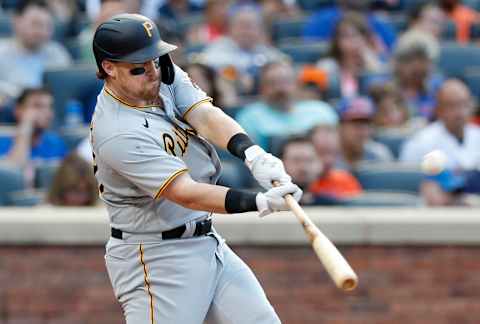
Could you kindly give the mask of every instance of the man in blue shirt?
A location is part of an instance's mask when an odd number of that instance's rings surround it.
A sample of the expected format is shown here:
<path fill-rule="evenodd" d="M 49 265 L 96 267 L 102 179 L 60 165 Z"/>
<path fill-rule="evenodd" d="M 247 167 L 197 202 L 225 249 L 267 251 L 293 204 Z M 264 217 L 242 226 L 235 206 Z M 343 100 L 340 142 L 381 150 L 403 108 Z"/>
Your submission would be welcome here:
<path fill-rule="evenodd" d="M 319 100 L 310 100 L 300 101 L 295 99 L 296 89 L 296 82 L 297 78 L 294 69 L 289 61 L 276 61 L 267 64 L 261 69 L 260 84 L 260 100 L 244 107 L 237 115 L 236 119 L 252 139 L 262 147 L 266 149 L 273 149 L 272 140 L 299 134 L 305 133 L 313 127 L 320 124 L 329 125 L 336 125 L 338 121 L 337 115 L 331 106 L 324 102 Z"/>
<path fill-rule="evenodd" d="M 66 147 L 61 137 L 57 134 L 49 129 L 54 116 L 53 107 L 53 97 L 49 90 L 42 88 L 32 88 L 24 90 L 18 98 L 15 108 L 14 113 L 17 123 L 16 135 L 13 137 L 0 137 L 0 157 L 18 168 L 26 168 L 33 160 L 36 164 L 45 161 L 51 161 L 60 160 L 66 155 Z"/>

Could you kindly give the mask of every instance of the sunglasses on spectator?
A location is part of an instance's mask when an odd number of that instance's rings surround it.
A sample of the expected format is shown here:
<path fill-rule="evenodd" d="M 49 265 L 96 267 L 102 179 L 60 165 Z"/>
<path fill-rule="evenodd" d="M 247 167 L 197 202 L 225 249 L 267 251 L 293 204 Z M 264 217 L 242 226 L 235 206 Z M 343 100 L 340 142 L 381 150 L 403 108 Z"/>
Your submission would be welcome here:
<path fill-rule="evenodd" d="M 133 68 L 129 71 L 131 75 L 136 76 L 143 75 L 146 71 L 145 67 L 141 66 L 143 67 L 137 67 Z M 159 58 L 153 60 L 156 69 L 160 68 L 159 67 Z"/>

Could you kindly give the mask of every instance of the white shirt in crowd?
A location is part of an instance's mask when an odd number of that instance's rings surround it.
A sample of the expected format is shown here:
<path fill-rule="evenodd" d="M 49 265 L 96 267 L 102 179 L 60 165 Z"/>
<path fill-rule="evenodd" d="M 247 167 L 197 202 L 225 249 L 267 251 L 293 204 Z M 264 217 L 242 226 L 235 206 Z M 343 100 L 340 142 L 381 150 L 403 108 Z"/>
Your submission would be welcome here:
<path fill-rule="evenodd" d="M 434 150 L 441 150 L 448 156 L 447 168 L 453 169 L 458 168 L 469 170 L 480 167 L 480 128 L 473 125 L 465 125 L 464 140 L 461 142 L 447 130 L 441 120 L 433 123 L 417 133 L 404 144 L 400 156 L 400 161 L 419 163 L 423 159 L 424 155 Z"/>

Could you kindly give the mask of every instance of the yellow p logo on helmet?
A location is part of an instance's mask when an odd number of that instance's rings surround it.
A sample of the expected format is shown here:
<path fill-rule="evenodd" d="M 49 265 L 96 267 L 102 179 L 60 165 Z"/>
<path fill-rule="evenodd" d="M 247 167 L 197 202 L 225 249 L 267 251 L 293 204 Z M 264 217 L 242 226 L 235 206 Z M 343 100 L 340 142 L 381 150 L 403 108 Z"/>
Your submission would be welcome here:
<path fill-rule="evenodd" d="M 152 32 L 151 32 L 154 28 L 153 24 L 149 21 L 147 21 L 142 24 L 143 26 L 146 31 L 147 35 L 151 38 L 152 36 Z"/>

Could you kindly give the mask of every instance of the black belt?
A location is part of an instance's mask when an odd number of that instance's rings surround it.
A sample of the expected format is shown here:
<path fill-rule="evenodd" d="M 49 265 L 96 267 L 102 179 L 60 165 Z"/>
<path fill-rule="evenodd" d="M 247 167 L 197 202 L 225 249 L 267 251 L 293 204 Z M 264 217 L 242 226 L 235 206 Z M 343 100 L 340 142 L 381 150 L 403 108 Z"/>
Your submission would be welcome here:
<path fill-rule="evenodd" d="M 212 222 L 210 218 L 201 221 L 197 221 L 195 225 L 195 230 L 193 236 L 200 236 L 205 235 L 211 232 L 212 226 Z M 161 233 L 163 240 L 172 239 L 179 239 L 183 235 L 186 230 L 186 226 L 185 224 L 170 230 Z M 111 237 L 118 239 L 123 239 L 123 231 L 112 227 L 111 230 Z"/>

